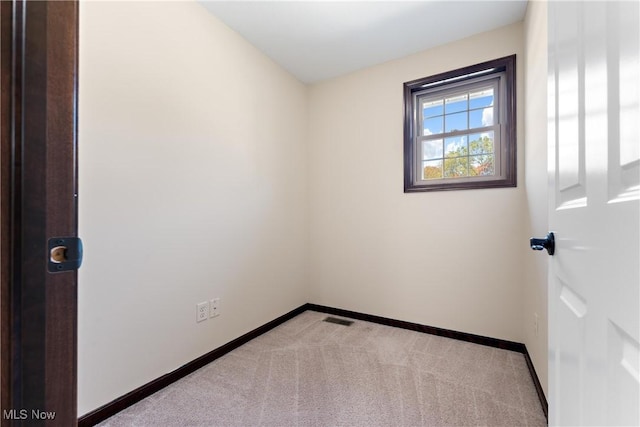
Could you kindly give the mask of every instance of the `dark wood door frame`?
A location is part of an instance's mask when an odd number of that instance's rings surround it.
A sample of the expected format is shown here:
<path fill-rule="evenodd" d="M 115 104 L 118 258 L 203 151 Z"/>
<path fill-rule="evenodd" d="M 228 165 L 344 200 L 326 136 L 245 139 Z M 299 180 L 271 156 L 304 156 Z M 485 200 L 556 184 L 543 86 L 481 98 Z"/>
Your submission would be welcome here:
<path fill-rule="evenodd" d="M 0 262 L 2 268 L 0 294 L 1 320 L 1 425 L 53 425 L 68 426 L 77 424 L 77 271 L 49 273 L 47 239 L 60 236 L 77 236 L 77 93 L 78 3 L 74 1 L 14 1 L 1 1 L 1 66 L 2 70 L 1 147 L 1 224 L 2 238 Z"/>

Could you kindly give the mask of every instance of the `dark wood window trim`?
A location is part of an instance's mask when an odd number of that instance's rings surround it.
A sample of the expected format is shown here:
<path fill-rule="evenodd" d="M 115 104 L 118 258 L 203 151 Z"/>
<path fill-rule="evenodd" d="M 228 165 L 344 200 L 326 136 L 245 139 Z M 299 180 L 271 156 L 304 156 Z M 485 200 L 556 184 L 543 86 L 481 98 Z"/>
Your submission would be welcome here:
<path fill-rule="evenodd" d="M 404 193 L 417 192 L 509 187 L 517 187 L 517 139 L 516 116 L 516 54 L 497 59 L 419 79 L 404 83 Z M 483 180 L 477 177 L 472 180 L 447 182 L 443 180 L 438 180 L 428 184 L 422 184 L 417 182 L 415 135 L 416 119 L 414 113 L 414 94 L 424 90 L 425 86 L 429 85 L 435 88 L 444 87 L 451 83 L 454 78 L 457 83 L 474 78 L 477 74 L 491 69 L 491 73 L 498 73 L 503 72 L 505 76 L 505 95 L 502 106 L 505 110 L 504 135 L 501 142 L 502 146 L 501 167 L 503 171 L 501 179 Z"/>

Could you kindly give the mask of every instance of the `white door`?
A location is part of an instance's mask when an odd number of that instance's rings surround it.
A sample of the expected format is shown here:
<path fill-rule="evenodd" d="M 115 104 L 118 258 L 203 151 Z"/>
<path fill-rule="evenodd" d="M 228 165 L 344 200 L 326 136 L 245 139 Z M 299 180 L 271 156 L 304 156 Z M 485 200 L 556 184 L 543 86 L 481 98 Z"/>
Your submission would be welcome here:
<path fill-rule="evenodd" d="M 640 69 L 639 62 L 640 14 L 638 1 L 611 2 L 576 2 L 550 1 L 549 5 L 549 173 L 550 179 L 549 222 L 556 239 L 556 252 L 549 260 L 549 397 L 551 425 L 640 425 L 640 354 L 639 350 L 640 306 L 640 192 L 639 91 Z"/>

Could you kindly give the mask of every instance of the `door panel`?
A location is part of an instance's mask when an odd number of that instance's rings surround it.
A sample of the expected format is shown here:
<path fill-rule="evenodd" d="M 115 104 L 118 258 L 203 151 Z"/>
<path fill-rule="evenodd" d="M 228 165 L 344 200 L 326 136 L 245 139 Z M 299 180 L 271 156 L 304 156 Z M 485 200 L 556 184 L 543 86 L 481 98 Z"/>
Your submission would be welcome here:
<path fill-rule="evenodd" d="M 581 64 L 584 58 L 578 42 L 582 36 L 582 29 L 576 19 L 557 28 L 557 46 L 559 51 L 557 57 L 557 89 L 558 93 L 557 102 L 558 115 L 562 118 L 557 125 L 558 136 L 564 143 L 556 147 L 557 152 L 558 166 L 556 170 L 558 186 L 558 194 L 557 201 L 560 207 L 570 208 L 576 206 L 582 206 L 586 201 L 584 158 L 584 125 L 582 103 L 584 80 Z M 579 4 L 568 3 L 561 6 L 566 9 L 566 13 L 576 13 Z"/>
<path fill-rule="evenodd" d="M 579 424 L 583 424 L 580 409 L 585 398 L 582 393 L 583 387 L 582 381 L 584 368 L 584 360 L 581 355 L 584 351 L 584 340 L 586 327 L 584 318 L 587 311 L 587 306 L 585 301 L 560 280 L 558 280 L 558 293 L 552 296 L 559 302 L 557 310 L 558 328 L 557 334 L 568 338 L 558 343 L 556 351 L 558 363 L 565 368 L 558 372 L 557 386 L 558 399 L 562 401 L 577 401 L 578 405 L 563 405 L 558 408 L 557 415 L 562 424 L 564 420 L 580 420 Z M 578 396 L 573 394 L 577 391 L 572 387 L 567 387 L 567 385 L 577 385 Z"/>
<path fill-rule="evenodd" d="M 640 359 L 640 353 L 637 341 L 626 333 L 621 327 L 610 321 L 607 326 L 608 349 L 607 366 L 607 381 L 606 388 L 607 394 L 606 415 L 609 425 L 637 425 L 637 418 L 625 411 L 625 408 L 638 408 L 640 400 L 640 393 L 638 387 L 640 380 L 637 364 Z"/>
<path fill-rule="evenodd" d="M 608 64 L 608 72 L 612 77 L 608 82 L 610 96 L 609 103 L 619 106 L 609 115 L 609 140 L 614 142 L 609 145 L 609 194 L 611 202 L 623 201 L 637 197 L 640 180 L 640 144 L 637 139 L 640 132 L 638 116 L 638 98 L 640 65 L 637 52 L 640 48 L 640 31 L 637 21 L 637 12 L 633 4 L 614 3 L 607 10 L 606 19 L 611 30 L 607 39 L 607 48 L 611 59 Z"/>
<path fill-rule="evenodd" d="M 549 224 L 556 237 L 556 253 L 549 262 L 549 317 L 550 425 L 638 425 L 640 421 L 639 337 L 640 333 L 640 183 L 638 125 L 639 120 L 639 39 L 640 10 L 637 2 L 549 2 L 549 173 L 550 181 Z"/>

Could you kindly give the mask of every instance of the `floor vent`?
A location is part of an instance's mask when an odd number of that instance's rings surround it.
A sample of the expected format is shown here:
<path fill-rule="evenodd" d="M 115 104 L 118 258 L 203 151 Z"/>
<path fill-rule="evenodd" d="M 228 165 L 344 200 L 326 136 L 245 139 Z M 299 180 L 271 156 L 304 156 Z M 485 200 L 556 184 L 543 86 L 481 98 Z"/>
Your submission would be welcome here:
<path fill-rule="evenodd" d="M 345 326 L 349 326 L 354 323 L 353 321 L 342 319 L 337 318 L 333 317 L 328 317 L 323 320 L 323 321 L 331 323 L 333 323 Z"/>

